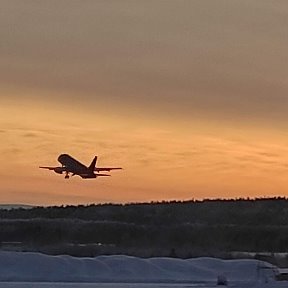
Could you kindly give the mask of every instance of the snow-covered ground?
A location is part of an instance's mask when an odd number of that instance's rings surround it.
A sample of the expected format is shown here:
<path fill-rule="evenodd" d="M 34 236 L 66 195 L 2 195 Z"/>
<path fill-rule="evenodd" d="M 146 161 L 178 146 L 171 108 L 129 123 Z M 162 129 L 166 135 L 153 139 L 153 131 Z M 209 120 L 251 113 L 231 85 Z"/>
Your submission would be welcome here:
<path fill-rule="evenodd" d="M 8 252 L 0 252 L 0 288 L 16 287 L 14 288 L 38 287 L 49 288 L 54 287 L 63 288 L 61 287 L 72 288 L 76 287 L 87 288 L 93 287 L 100 288 L 121 288 L 125 287 L 132 288 L 136 287 L 140 288 L 171 287 L 175 288 L 192 287 L 215 287 L 218 275 L 225 275 L 228 281 L 228 286 L 233 287 L 288 287 L 288 282 L 276 282 L 273 278 L 274 274 L 272 265 L 254 260 L 223 260 L 212 258 L 195 258 L 186 260 L 171 258 L 153 258 L 145 259 L 134 257 L 120 255 L 112 256 L 100 256 L 93 258 L 79 258 L 68 256 L 50 256 L 38 253 Z"/>

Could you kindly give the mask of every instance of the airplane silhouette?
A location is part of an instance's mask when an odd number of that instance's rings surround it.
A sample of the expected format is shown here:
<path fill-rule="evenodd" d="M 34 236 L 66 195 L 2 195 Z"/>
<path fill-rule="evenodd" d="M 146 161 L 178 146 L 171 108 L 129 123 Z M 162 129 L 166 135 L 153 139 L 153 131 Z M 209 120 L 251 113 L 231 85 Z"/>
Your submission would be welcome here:
<path fill-rule="evenodd" d="M 61 167 L 57 167 L 39 166 L 39 168 L 45 169 L 52 170 L 56 173 L 61 174 L 65 173 L 65 179 L 69 179 L 69 173 L 72 173 L 72 176 L 77 175 L 84 179 L 95 178 L 99 176 L 112 176 L 108 174 L 94 173 L 95 172 L 108 171 L 122 169 L 122 168 L 109 167 L 101 168 L 96 167 L 97 157 L 96 155 L 88 167 L 78 161 L 69 155 L 67 154 L 62 154 L 58 157 L 58 161 L 63 165 Z"/>

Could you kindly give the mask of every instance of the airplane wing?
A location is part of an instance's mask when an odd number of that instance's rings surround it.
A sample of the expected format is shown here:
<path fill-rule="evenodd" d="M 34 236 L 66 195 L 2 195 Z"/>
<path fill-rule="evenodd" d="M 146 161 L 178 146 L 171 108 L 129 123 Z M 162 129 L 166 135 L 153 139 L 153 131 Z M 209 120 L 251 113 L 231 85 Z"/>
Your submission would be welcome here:
<path fill-rule="evenodd" d="M 39 166 L 39 168 L 51 170 L 56 170 L 54 169 L 58 167 L 51 167 L 43 166 Z"/>
<path fill-rule="evenodd" d="M 64 172 L 68 172 L 70 171 L 66 168 L 68 167 L 57 167 L 43 166 L 39 166 L 39 168 L 50 170 L 52 170 L 56 173 L 61 174 Z"/>
<path fill-rule="evenodd" d="M 112 170 L 118 170 L 123 168 L 118 167 L 120 168 L 116 167 L 118 168 L 105 167 L 107 168 L 99 168 L 97 167 L 93 170 L 99 172 L 104 171 L 108 171 L 108 172 Z"/>

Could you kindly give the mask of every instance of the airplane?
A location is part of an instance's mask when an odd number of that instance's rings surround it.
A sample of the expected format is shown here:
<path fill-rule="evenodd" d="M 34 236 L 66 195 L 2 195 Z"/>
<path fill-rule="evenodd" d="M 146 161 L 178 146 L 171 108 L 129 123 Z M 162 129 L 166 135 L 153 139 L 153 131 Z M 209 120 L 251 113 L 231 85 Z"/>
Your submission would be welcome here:
<path fill-rule="evenodd" d="M 65 173 L 65 179 L 69 179 L 69 173 L 73 174 L 72 175 L 72 176 L 77 175 L 84 179 L 88 179 L 95 178 L 99 176 L 112 176 L 108 174 L 94 173 L 95 172 L 107 171 L 123 169 L 119 167 L 115 168 L 116 167 L 106 167 L 102 168 L 96 167 L 97 157 L 96 155 L 88 167 L 78 161 L 69 155 L 67 154 L 61 154 L 57 160 L 63 165 L 59 167 L 39 166 L 39 168 L 51 170 L 58 174 L 62 174 Z"/>

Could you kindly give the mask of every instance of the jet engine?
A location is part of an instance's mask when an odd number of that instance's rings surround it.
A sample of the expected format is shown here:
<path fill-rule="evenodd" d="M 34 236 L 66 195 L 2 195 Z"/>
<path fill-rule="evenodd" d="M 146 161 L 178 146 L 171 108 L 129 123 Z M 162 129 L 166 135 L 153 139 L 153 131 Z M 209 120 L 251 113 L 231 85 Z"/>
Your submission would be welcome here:
<path fill-rule="evenodd" d="M 63 171 L 62 167 L 56 167 L 54 170 L 55 173 L 62 174 L 63 172 Z"/>

